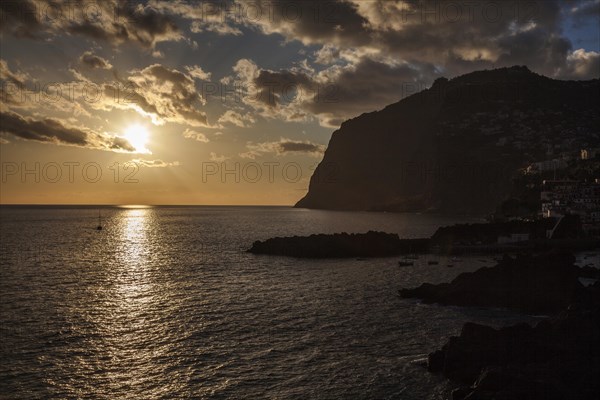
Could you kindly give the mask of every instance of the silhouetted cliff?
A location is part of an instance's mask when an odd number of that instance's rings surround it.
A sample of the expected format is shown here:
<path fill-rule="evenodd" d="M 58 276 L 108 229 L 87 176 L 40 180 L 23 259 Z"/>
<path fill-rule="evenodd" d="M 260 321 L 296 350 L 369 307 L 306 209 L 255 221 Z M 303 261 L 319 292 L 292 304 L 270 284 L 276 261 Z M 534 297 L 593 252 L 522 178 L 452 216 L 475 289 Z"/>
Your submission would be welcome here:
<path fill-rule="evenodd" d="M 586 147 L 600 147 L 600 120 L 596 108 L 600 101 L 600 81 L 558 81 L 531 72 L 525 66 L 470 73 L 450 80 L 438 78 L 431 88 L 406 98 L 380 111 L 368 113 L 343 123 L 340 129 L 334 132 L 323 160 L 312 176 L 308 194 L 295 206 L 310 208 L 356 210 L 419 211 L 433 210 L 442 212 L 489 213 L 510 193 L 512 176 L 528 162 L 538 162 Z"/>

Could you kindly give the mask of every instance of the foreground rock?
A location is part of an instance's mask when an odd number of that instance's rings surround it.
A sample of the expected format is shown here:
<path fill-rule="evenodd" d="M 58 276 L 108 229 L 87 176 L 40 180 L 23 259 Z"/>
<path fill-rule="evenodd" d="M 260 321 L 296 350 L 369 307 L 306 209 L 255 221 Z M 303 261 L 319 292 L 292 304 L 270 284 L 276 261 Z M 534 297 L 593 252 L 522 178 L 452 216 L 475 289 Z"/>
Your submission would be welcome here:
<path fill-rule="evenodd" d="M 411 253 L 423 253 L 428 251 L 429 239 L 408 239 L 402 240 L 395 234 L 370 231 L 364 234 L 350 234 L 344 233 L 329 235 L 321 234 L 304 237 L 299 236 L 269 239 L 265 241 L 256 241 L 248 251 L 255 254 L 265 254 L 306 258 L 334 258 L 357 257 L 383 257 Z"/>
<path fill-rule="evenodd" d="M 556 317 L 540 322 L 534 327 L 522 324 L 497 330 L 483 325 L 468 323 L 464 325 L 460 336 L 451 338 L 441 349 L 429 355 L 428 370 L 442 373 L 451 380 L 470 386 L 461 387 L 453 392 L 453 400 L 472 399 L 509 399 L 513 400 L 558 399 L 600 399 L 600 282 L 593 286 L 586 289 L 583 298 Z"/>
<path fill-rule="evenodd" d="M 461 274 L 450 283 L 435 285 L 426 283 L 417 288 L 399 290 L 402 298 L 420 298 L 426 303 L 438 303 L 448 305 L 488 307 L 505 307 L 533 313 L 553 314 L 562 310 L 581 296 L 584 288 L 579 279 L 582 270 L 574 265 L 575 259 L 572 255 L 551 253 L 538 257 L 520 256 L 515 259 L 506 256 L 498 265 L 490 268 L 482 268 L 474 272 Z"/>

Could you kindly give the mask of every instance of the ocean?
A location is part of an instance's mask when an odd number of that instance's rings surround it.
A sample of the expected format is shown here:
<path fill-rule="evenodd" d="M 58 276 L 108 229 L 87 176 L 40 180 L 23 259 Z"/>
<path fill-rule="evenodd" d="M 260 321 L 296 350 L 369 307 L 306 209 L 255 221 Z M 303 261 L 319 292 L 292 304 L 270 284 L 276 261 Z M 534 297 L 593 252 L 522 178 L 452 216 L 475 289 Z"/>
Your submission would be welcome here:
<path fill-rule="evenodd" d="M 114 399 L 443 399 L 450 388 L 445 378 L 428 373 L 422 364 L 428 353 L 440 348 L 468 320 L 498 326 L 537 319 L 505 311 L 428 305 L 398 297 L 398 288 L 449 281 L 459 273 L 493 265 L 491 257 L 463 257 L 447 269 L 448 259 L 422 255 L 412 267 L 398 267 L 399 258 L 308 260 L 246 254 L 254 240 L 317 233 L 387 231 L 408 238 L 428 237 L 440 226 L 478 220 L 431 215 L 319 211 L 277 207 L 101 207 L 103 230 L 97 231 L 99 207 L 0 207 L 0 212 L 0 397 L 4 399 L 63 399 L 67 398 Z M 440 261 L 440 265 L 427 265 L 432 258 Z"/>

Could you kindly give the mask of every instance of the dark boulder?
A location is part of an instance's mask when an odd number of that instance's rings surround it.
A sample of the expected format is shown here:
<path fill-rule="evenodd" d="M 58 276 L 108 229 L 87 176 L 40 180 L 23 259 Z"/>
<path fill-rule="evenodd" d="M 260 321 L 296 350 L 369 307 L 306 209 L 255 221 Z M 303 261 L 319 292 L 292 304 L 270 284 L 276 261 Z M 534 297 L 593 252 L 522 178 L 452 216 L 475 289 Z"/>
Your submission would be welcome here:
<path fill-rule="evenodd" d="M 441 372 L 452 380 L 464 383 L 473 383 L 484 367 L 491 365 L 499 365 L 509 362 L 519 362 L 534 359 L 541 360 L 548 356 L 547 354 L 539 353 L 539 349 L 531 344 L 535 340 L 531 333 L 532 328 L 526 324 L 521 324 L 500 330 L 494 329 L 490 327 L 473 323 L 465 323 L 460 336 L 450 338 L 449 342 L 439 351 L 432 353 L 429 358 L 429 370 L 433 372 Z"/>

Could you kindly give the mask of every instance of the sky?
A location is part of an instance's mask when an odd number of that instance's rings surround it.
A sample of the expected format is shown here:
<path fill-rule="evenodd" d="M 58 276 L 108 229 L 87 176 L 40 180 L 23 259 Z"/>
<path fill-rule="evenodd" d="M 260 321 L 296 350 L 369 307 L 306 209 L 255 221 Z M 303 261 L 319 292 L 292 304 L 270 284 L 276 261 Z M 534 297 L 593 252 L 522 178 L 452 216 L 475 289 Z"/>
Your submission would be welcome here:
<path fill-rule="evenodd" d="M 524 64 L 533 71 L 555 79 L 578 80 L 600 78 L 600 0 L 572 1 L 531 1 L 285 0 L 138 1 L 94 0 L 3 0 L 0 4 L 0 151 L 2 171 L 0 195 L 1 204 L 184 204 L 213 205 L 292 205 L 305 195 L 313 170 L 322 158 L 332 133 L 346 120 L 382 108 L 430 86 L 439 76 L 450 78 L 477 70 Z"/>

